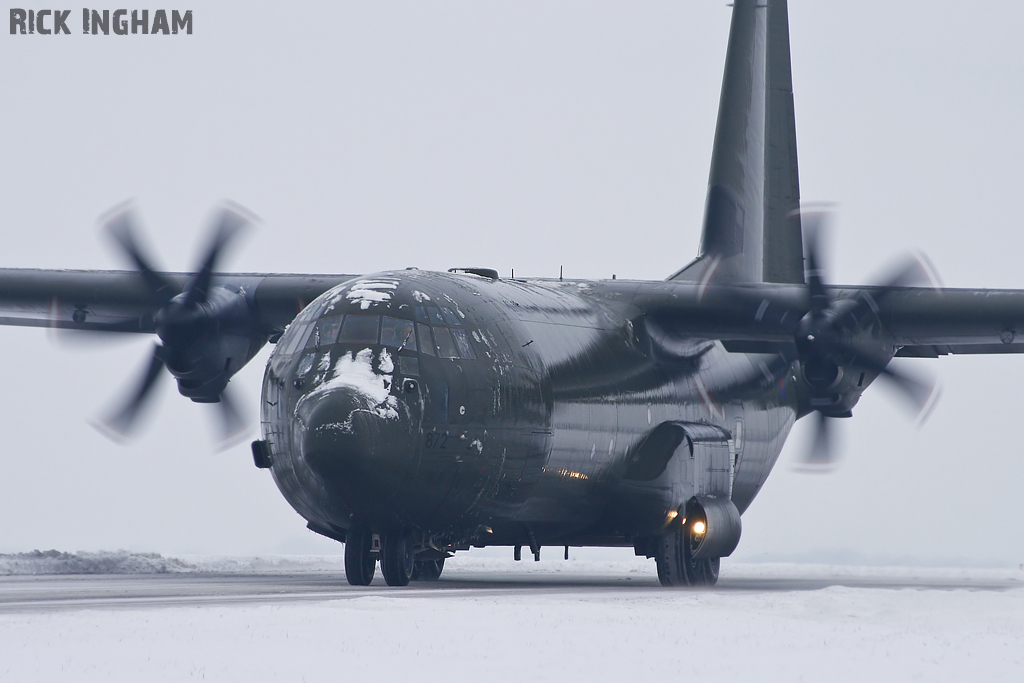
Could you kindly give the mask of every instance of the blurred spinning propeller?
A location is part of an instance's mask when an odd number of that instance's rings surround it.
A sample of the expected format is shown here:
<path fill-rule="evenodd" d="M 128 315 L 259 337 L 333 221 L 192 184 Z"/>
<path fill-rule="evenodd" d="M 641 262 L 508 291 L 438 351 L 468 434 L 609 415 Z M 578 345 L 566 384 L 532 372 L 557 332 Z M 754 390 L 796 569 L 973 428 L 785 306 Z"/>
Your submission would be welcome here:
<path fill-rule="evenodd" d="M 180 281 L 156 269 L 137 242 L 137 219 L 131 206 L 115 209 L 103 223 L 106 230 L 134 266 L 149 295 L 156 332 L 159 339 L 143 372 L 117 408 L 100 422 L 100 429 L 116 440 L 127 437 L 137 428 L 139 418 L 166 368 L 177 380 L 179 392 L 196 402 L 218 404 L 221 437 L 226 441 L 239 434 L 246 425 L 227 389 L 229 378 L 251 355 L 256 326 L 242 292 L 214 285 L 214 274 L 227 246 L 252 221 L 240 207 L 228 204 L 217 213 L 211 232 L 211 239 L 197 269 L 189 275 L 182 289 Z"/>
<path fill-rule="evenodd" d="M 793 334 L 797 358 L 800 362 L 804 378 L 811 388 L 810 406 L 817 414 L 815 433 L 803 462 L 813 468 L 832 465 L 836 460 L 835 440 L 830 427 L 831 418 L 850 417 L 850 409 L 836 403 L 834 389 L 841 376 L 842 368 L 852 366 L 882 377 L 904 397 L 921 418 L 934 402 L 936 384 L 894 368 L 889 363 L 891 356 L 881 355 L 856 340 L 879 311 L 878 302 L 899 288 L 929 282 L 934 285 L 933 271 L 920 257 L 903 260 L 881 284 L 859 290 L 854 300 L 831 298 L 826 288 L 819 246 L 831 214 L 820 211 L 804 211 L 801 216 L 805 237 L 805 272 L 807 312 L 799 321 Z"/>

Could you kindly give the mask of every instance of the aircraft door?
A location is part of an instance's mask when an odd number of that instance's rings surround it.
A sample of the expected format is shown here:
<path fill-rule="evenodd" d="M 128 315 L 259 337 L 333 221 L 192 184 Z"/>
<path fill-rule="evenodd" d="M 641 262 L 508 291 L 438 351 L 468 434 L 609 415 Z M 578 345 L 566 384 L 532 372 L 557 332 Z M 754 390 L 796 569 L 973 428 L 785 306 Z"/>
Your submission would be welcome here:
<path fill-rule="evenodd" d="M 711 495 L 728 497 L 730 495 L 732 464 L 731 434 L 716 425 L 697 423 L 683 423 L 689 446 L 689 481 L 693 486 L 692 496 Z"/>

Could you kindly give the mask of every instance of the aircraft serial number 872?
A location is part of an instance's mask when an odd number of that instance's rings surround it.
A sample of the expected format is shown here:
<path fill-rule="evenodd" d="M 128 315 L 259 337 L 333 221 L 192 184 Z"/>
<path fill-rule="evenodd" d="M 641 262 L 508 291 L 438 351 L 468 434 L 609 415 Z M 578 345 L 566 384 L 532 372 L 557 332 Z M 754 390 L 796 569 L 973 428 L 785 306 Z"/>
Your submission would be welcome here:
<path fill-rule="evenodd" d="M 931 387 L 888 366 L 894 356 L 934 357 L 950 353 L 1019 353 L 1016 334 L 1024 325 L 1024 291 L 938 289 L 924 286 L 923 269 L 910 263 L 878 286 L 841 288 L 824 285 L 814 237 L 823 216 L 800 211 L 787 10 L 785 0 L 735 1 L 699 258 L 665 281 L 505 279 L 482 267 L 440 273 L 409 269 L 359 276 L 224 274 L 215 271 L 223 247 L 248 219 L 237 207 L 222 210 L 208 253 L 194 274 L 158 272 L 134 241 L 131 211 L 115 210 L 105 223 L 134 265 L 133 272 L 0 270 L 0 323 L 159 335 L 151 362 L 126 404 L 105 422 L 112 432 L 127 433 L 165 368 L 185 397 L 220 405 L 227 433 L 241 423 L 226 390 L 230 379 L 268 342 L 276 344 L 264 373 L 260 439 L 252 444 L 256 466 L 269 470 L 285 498 L 316 532 L 345 543 L 346 578 L 354 585 L 370 584 L 378 562 L 389 586 L 438 577 L 452 552 L 477 546 L 527 547 L 538 558 L 542 546 L 629 546 L 655 561 L 663 585 L 710 585 L 740 540 L 741 518 L 771 471 L 795 420 L 813 414 L 819 425 L 809 463 L 829 462 L 829 419 L 848 416 L 864 390 L 880 376 L 921 407 L 929 401 Z"/>

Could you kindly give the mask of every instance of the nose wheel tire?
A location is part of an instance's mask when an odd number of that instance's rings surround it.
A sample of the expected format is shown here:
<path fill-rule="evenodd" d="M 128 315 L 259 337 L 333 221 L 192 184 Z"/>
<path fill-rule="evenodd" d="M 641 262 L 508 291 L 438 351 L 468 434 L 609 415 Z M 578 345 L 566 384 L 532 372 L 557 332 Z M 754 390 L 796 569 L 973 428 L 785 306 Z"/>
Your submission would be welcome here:
<path fill-rule="evenodd" d="M 683 528 L 676 528 L 662 535 L 658 542 L 656 560 L 659 579 L 663 586 L 712 586 L 716 584 L 719 576 L 720 558 L 696 559 L 692 557 L 691 545 L 687 530 Z"/>
<path fill-rule="evenodd" d="M 425 560 L 415 561 L 412 577 L 413 581 L 436 581 L 440 576 L 443 570 L 445 558 L 433 560 Z"/>
<path fill-rule="evenodd" d="M 346 577 L 349 584 L 355 586 L 369 586 L 374 576 L 376 561 L 371 553 L 372 545 L 372 537 L 369 531 L 364 529 L 352 529 L 348 531 L 345 546 L 345 565 Z"/>
<path fill-rule="evenodd" d="M 415 564 L 414 559 L 414 544 L 411 534 L 406 530 L 392 531 L 384 536 L 382 542 L 381 567 L 386 583 L 390 586 L 407 586 L 411 580 Z"/>

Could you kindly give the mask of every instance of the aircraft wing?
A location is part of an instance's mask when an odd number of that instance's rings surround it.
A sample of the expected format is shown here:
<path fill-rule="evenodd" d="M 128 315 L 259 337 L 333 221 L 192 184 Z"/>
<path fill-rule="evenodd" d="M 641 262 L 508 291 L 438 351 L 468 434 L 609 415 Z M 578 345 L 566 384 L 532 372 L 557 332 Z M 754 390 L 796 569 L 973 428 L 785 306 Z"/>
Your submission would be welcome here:
<path fill-rule="evenodd" d="M 153 318 L 161 305 L 154 302 L 142 277 L 137 271 L 103 271 L 0 269 L 0 325 L 6 325 L 102 331 L 151 333 L 155 331 Z M 298 312 L 323 292 L 356 276 L 345 275 L 245 273 L 241 274 L 215 274 L 212 283 L 243 293 L 261 328 L 270 335 L 282 331 Z M 160 273 L 175 295 L 183 291 L 191 273 Z"/>
<path fill-rule="evenodd" d="M 1024 353 L 1024 290 L 948 289 L 904 289 L 889 293 L 880 307 L 879 314 L 885 327 L 899 348 L 898 357 L 936 357 L 949 354 L 993 354 Z"/>
<path fill-rule="evenodd" d="M 875 320 L 881 323 L 883 335 L 901 357 L 936 357 L 949 354 L 993 354 L 1024 353 L 1024 290 L 893 287 L 829 287 L 828 292 L 835 304 L 837 323 L 849 329 L 859 329 Z M 799 322 L 811 308 L 801 286 L 774 285 L 730 286 L 710 287 L 703 291 L 681 289 L 670 298 L 664 296 L 636 302 L 647 318 L 650 331 L 662 347 L 670 350 L 673 338 L 720 339 L 729 351 L 749 353 L 778 353 L 782 348 L 792 347 Z"/>
<path fill-rule="evenodd" d="M 877 296 L 877 316 L 899 351 L 897 355 L 908 357 L 935 357 L 948 354 L 991 354 L 1024 353 L 1024 290 L 898 288 Z M 0 269 L 0 325 L 149 333 L 154 331 L 153 317 L 159 308 L 153 301 L 139 272 L 23 269 Z M 639 307 L 664 329 L 681 335 L 765 345 L 765 353 L 781 342 L 788 342 L 790 332 L 805 310 L 799 288 L 787 286 L 711 289 L 702 295 L 682 296 L 671 301 L 645 302 Z M 283 330 L 299 311 L 325 291 L 357 275 L 319 274 L 232 273 L 214 275 L 213 284 L 243 292 L 262 329 L 270 333 Z M 191 275 L 187 273 L 161 273 L 176 294 L 182 291 Z M 872 293 L 872 288 L 830 288 L 839 301 Z"/>

